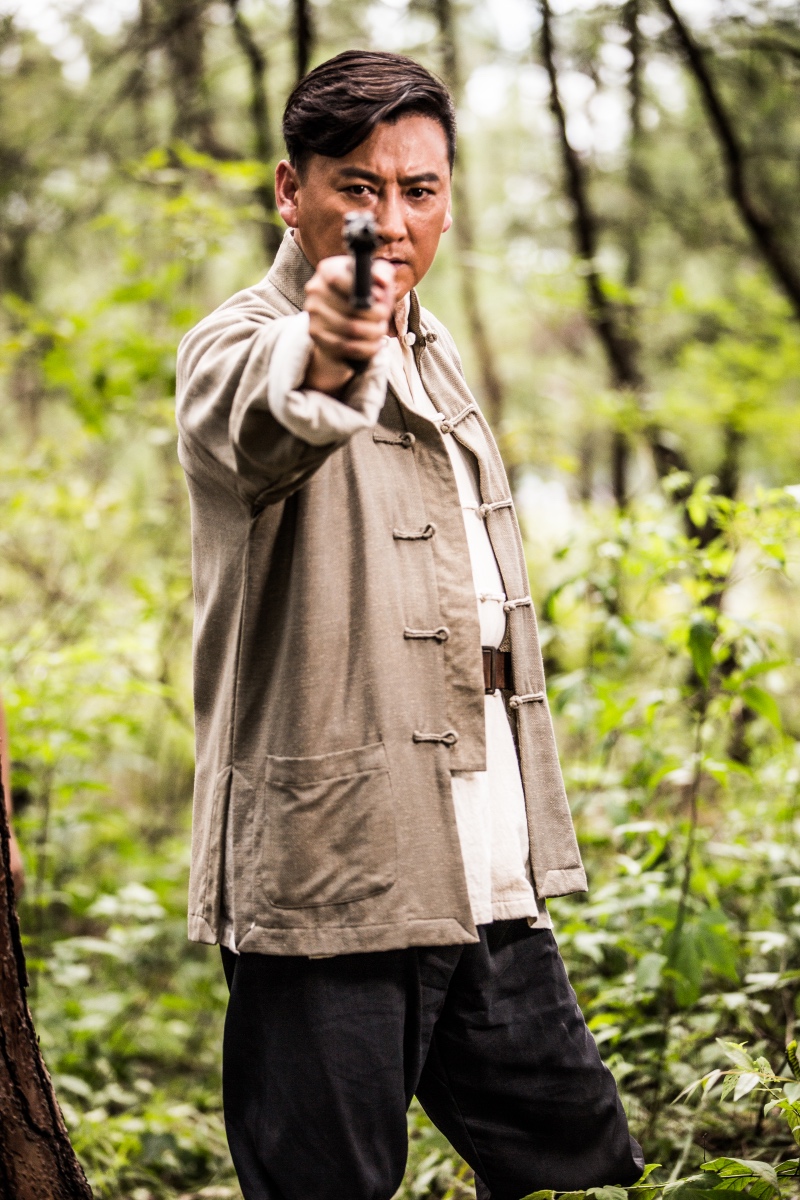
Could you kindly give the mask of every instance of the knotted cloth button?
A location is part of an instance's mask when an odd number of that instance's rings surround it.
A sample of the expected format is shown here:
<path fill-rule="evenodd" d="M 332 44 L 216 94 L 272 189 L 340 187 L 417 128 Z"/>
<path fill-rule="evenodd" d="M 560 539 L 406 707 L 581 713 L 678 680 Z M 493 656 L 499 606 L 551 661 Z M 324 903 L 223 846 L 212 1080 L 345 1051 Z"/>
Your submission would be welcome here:
<path fill-rule="evenodd" d="M 416 530 L 402 530 L 397 528 L 393 529 L 393 538 L 396 540 L 428 540 L 436 533 L 436 526 L 429 522 L 423 528 Z"/>
<path fill-rule="evenodd" d="M 406 346 L 411 347 L 415 346 L 416 340 L 416 335 L 412 332 L 408 332 L 405 336 L 405 342 Z"/>
<path fill-rule="evenodd" d="M 429 639 L 441 642 L 447 641 L 450 635 L 449 628 L 442 626 L 432 630 L 425 630 L 406 627 L 404 630 L 404 638 L 411 640 L 420 640 Z"/>
<path fill-rule="evenodd" d="M 475 404 L 471 403 L 466 406 L 458 413 L 445 419 L 441 424 L 440 429 L 443 434 L 449 433 L 463 420 L 468 416 L 478 411 Z"/>
<path fill-rule="evenodd" d="M 483 519 L 493 512 L 506 508 L 513 508 L 513 499 L 509 498 L 503 500 L 489 503 L 489 502 L 482 503 L 477 510 L 478 515 Z"/>
<path fill-rule="evenodd" d="M 440 743 L 445 745 L 451 747 L 457 743 L 459 736 L 457 732 L 453 730 L 447 730 L 440 734 L 434 733 L 425 733 L 418 731 L 414 731 L 412 735 L 412 740 L 416 743 Z"/>
<path fill-rule="evenodd" d="M 373 432 L 373 442 L 399 446 L 403 448 L 409 448 L 413 446 L 415 442 L 415 436 L 412 432 L 404 431 L 398 434 L 387 430 L 383 428 L 379 427 Z"/>
<path fill-rule="evenodd" d="M 523 705 L 529 703 L 543 703 L 546 699 L 544 691 L 520 695 L 513 695 L 509 701 L 509 706 L 513 709 L 518 709 Z"/>
<path fill-rule="evenodd" d="M 437 340 L 438 334 L 434 331 L 430 331 L 425 335 L 425 339 L 429 344 L 434 342 Z"/>
<path fill-rule="evenodd" d="M 529 596 L 518 599 L 506 601 L 503 605 L 504 612 L 508 613 L 520 607 L 527 607 L 532 605 L 532 598 Z"/>

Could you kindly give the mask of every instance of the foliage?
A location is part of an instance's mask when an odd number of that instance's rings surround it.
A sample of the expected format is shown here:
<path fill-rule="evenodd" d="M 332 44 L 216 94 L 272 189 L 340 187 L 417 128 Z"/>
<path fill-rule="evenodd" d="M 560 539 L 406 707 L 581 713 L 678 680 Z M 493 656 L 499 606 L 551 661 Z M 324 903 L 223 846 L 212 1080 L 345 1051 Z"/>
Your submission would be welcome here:
<path fill-rule="evenodd" d="M 606 289 L 637 331 L 646 383 L 636 397 L 609 388 L 585 307 L 540 67 L 534 65 L 535 19 L 471 0 L 456 8 L 466 83 L 460 123 L 476 213 L 473 270 L 501 368 L 505 405 L 500 435 L 517 490 L 567 781 L 591 878 L 591 892 L 550 906 L 572 981 L 654 1169 L 635 1189 L 595 1189 L 597 1200 L 710 1200 L 710 1192 L 738 1191 L 762 1200 L 797 1191 L 790 1119 L 798 1100 L 783 1050 L 797 1022 L 800 987 L 800 715 L 797 660 L 800 338 L 795 320 L 739 224 L 698 99 L 655 6 L 638 4 L 643 86 L 638 141 L 630 131 L 630 3 L 553 4 L 569 132 L 589 174 Z M 194 76 L 170 36 L 168 4 L 128 5 L 115 27 L 107 6 L 60 4 L 63 39 L 34 28 L 33 5 L 0 17 L 0 684 L 10 720 L 19 831 L 29 876 L 21 913 L 31 974 L 31 1006 L 76 1148 L 102 1200 L 237 1197 L 220 1111 L 219 1056 L 226 990 L 215 952 L 184 940 L 191 772 L 189 507 L 176 457 L 172 406 L 176 342 L 200 315 L 266 270 L 269 156 L 251 124 L 251 78 L 231 28 L 231 4 L 184 4 L 198 51 Z M 754 0 L 732 13 L 720 3 L 697 30 L 749 149 L 748 177 L 793 252 L 796 227 L 798 5 Z M 318 59 L 350 44 L 392 45 L 440 66 L 432 5 L 342 4 L 315 5 Z M 471 1174 L 415 1105 L 409 1115 L 410 1159 L 400 1198 L 472 1196 Z M 266 85 L 272 120 L 291 83 L 291 49 L 283 6 L 252 0 L 239 9 L 269 58 Z M 457 333 L 471 379 L 481 378 L 455 283 L 463 266 L 446 240 L 422 297 Z M 632 501 L 620 512 L 611 505 L 611 439 L 622 431 L 635 449 Z M 654 427 L 676 453 L 675 471 L 658 481 L 647 446 Z M 734 1071 L 720 1073 L 717 1040 L 734 1056 Z"/>

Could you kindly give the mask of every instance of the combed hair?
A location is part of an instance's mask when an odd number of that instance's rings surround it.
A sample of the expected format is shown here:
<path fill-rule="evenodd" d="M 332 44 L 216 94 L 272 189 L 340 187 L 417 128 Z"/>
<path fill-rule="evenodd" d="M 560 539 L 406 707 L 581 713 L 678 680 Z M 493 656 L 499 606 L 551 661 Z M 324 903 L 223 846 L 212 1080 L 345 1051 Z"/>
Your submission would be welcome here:
<path fill-rule="evenodd" d="M 334 158 L 343 157 L 368 138 L 380 122 L 394 123 L 404 115 L 423 115 L 438 121 L 446 135 L 451 172 L 456 148 L 456 121 L 453 100 L 445 84 L 420 64 L 407 57 L 387 52 L 350 50 L 331 58 L 314 69 L 298 83 L 286 103 L 282 128 L 290 162 L 297 170 L 302 170 L 313 153 Z"/>

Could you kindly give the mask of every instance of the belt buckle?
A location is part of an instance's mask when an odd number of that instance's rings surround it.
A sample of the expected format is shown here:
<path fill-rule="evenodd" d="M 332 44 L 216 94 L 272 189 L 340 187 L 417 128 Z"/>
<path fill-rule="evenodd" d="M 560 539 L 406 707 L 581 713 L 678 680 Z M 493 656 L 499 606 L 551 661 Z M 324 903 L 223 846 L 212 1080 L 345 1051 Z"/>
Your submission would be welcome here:
<path fill-rule="evenodd" d="M 490 685 L 488 690 L 492 695 L 496 689 L 497 691 L 497 656 L 498 652 L 496 647 L 490 647 Z"/>

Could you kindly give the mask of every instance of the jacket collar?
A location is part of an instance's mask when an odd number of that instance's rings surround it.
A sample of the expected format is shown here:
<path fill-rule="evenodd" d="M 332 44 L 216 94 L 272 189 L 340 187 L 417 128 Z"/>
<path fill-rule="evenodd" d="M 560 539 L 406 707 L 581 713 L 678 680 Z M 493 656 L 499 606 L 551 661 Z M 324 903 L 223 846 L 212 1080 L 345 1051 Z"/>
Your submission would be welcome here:
<path fill-rule="evenodd" d="M 305 301 L 305 286 L 314 274 L 314 270 L 295 240 L 289 228 L 284 235 L 273 264 L 267 276 L 268 281 L 294 306 L 299 310 L 303 309 Z"/>

